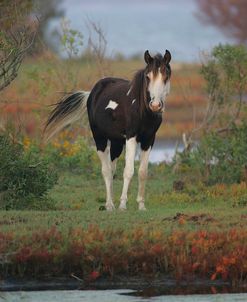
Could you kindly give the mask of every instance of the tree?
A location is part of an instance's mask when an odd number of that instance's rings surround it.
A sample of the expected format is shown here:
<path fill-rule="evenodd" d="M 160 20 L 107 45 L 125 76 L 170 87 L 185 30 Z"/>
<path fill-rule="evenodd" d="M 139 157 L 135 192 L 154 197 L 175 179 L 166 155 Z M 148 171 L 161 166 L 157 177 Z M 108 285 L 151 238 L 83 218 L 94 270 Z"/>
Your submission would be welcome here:
<path fill-rule="evenodd" d="M 58 18 L 64 15 L 64 11 L 60 7 L 62 1 L 58 0 L 0 0 L 0 27 L 1 31 L 12 31 L 21 25 L 25 24 L 25 25 L 29 24 L 33 21 L 39 19 L 39 25 L 36 29 L 37 32 L 35 42 L 31 52 L 35 53 L 39 53 L 43 51 L 42 42 L 45 41 L 49 47 L 54 48 L 54 44 L 51 40 L 47 38 L 46 34 L 48 25 L 51 20 L 55 18 Z"/>
<path fill-rule="evenodd" d="M 0 91 L 10 84 L 16 77 L 20 66 L 24 57 L 28 52 L 34 41 L 35 37 L 39 36 L 34 52 L 41 52 L 40 41 L 44 39 L 44 37 L 48 22 L 53 18 L 61 16 L 64 12 L 59 9 L 59 0 L 1 0 L 0 5 Z M 39 18 L 40 22 L 36 22 Z"/>
<path fill-rule="evenodd" d="M 20 24 L 22 24 L 26 23 L 27 19 L 31 12 L 33 7 L 33 3 L 32 0 L 1 0 L 0 3 L 0 26 L 1 32 L 4 31 L 6 32 L 20 26 Z"/>
<path fill-rule="evenodd" d="M 247 8 L 247 4 L 246 0 L 197 0 L 196 3 L 198 4 L 200 11 L 197 15 L 201 21 L 215 26 L 221 30 L 227 35 L 234 38 L 239 43 L 247 44 Z"/>
<path fill-rule="evenodd" d="M 22 1 L 20 0 L 11 1 L 3 0 L 0 4 L 0 28 L 1 26 L 0 35 L 0 91 L 10 84 L 15 78 L 17 76 L 18 70 L 22 62 L 25 55 L 28 51 L 33 43 L 35 35 L 37 28 L 37 24 L 30 21 L 29 17 L 32 6 L 31 0 Z"/>
<path fill-rule="evenodd" d="M 64 16 L 64 11 L 60 6 L 63 2 L 59 0 L 31 0 L 33 4 L 32 11 L 33 14 L 38 16 L 40 23 L 38 30 L 36 42 L 33 50 L 36 54 L 42 52 L 41 42 L 45 41 L 48 46 L 53 50 L 56 51 L 56 45 L 53 40 L 55 38 L 49 39 L 46 34 L 49 22 L 54 19 L 59 18 Z"/>

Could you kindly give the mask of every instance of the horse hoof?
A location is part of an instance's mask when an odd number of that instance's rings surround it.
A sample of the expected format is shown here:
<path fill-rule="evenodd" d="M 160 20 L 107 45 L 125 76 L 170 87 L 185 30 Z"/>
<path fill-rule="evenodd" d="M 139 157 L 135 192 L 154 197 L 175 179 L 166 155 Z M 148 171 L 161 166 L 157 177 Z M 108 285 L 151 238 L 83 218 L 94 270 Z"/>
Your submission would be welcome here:
<path fill-rule="evenodd" d="M 148 210 L 144 207 L 140 208 L 139 207 L 139 211 L 144 211 Z"/>
<path fill-rule="evenodd" d="M 146 211 L 147 210 L 144 204 L 140 204 L 139 206 L 139 210 L 142 211 Z"/>
<path fill-rule="evenodd" d="M 126 211 L 127 209 L 127 207 L 125 206 L 119 206 L 119 210 L 122 211 Z"/>
<path fill-rule="evenodd" d="M 106 209 L 107 211 L 111 211 L 115 210 L 115 206 L 113 204 L 111 205 L 106 205 Z"/>

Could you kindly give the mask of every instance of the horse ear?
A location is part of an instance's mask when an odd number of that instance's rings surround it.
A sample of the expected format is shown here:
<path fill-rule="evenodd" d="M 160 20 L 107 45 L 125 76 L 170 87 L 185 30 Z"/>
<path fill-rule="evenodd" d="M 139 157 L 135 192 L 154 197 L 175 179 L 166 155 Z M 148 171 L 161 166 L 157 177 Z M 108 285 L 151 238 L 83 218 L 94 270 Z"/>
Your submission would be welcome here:
<path fill-rule="evenodd" d="M 144 54 L 144 59 L 147 64 L 151 64 L 153 61 L 153 59 L 149 53 L 149 52 L 147 49 Z"/>
<path fill-rule="evenodd" d="M 164 56 L 164 60 L 166 65 L 170 63 L 171 59 L 171 54 L 167 49 Z"/>

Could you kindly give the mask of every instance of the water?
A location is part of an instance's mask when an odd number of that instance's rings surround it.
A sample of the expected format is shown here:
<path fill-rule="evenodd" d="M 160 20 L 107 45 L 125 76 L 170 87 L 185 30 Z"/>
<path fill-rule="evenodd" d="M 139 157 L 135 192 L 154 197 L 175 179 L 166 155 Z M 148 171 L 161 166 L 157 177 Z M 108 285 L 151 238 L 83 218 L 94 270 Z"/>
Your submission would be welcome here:
<path fill-rule="evenodd" d="M 152 150 L 151 151 L 149 161 L 153 163 L 158 163 L 163 161 L 170 162 L 171 162 L 175 154 L 176 150 L 178 151 L 182 151 L 184 147 L 182 143 L 180 141 L 170 140 L 156 140 Z M 137 154 L 137 158 L 139 156 L 140 152 L 140 150 L 138 150 Z"/>
<path fill-rule="evenodd" d="M 168 49 L 172 52 L 173 60 L 178 61 L 194 62 L 200 60 L 200 51 L 205 50 L 209 50 L 217 44 L 221 43 L 232 42 L 230 38 L 225 37 L 217 28 L 201 23 L 197 17 L 198 7 L 195 0 L 135 0 L 137 1 L 129 0 L 65 0 L 61 3 L 65 13 L 65 17 L 71 21 L 71 27 L 76 29 L 83 33 L 84 39 L 84 46 L 86 46 L 88 37 L 88 27 L 86 24 L 89 19 L 98 24 L 99 23 L 106 35 L 107 41 L 107 55 L 113 55 L 119 53 L 129 56 L 139 53 L 143 54 L 146 49 L 156 52 Z M 50 22 L 49 30 L 50 34 L 56 27 L 59 31 L 61 19 L 57 19 Z"/>
<path fill-rule="evenodd" d="M 75 290 L 73 291 L 45 291 L 23 292 L 0 292 L 0 301 L 3 302 L 7 301 L 8 302 L 57 302 L 55 301 L 64 302 L 123 302 L 127 301 L 132 302 L 144 301 L 163 302 L 247 302 L 247 294 L 242 294 L 200 295 L 195 295 L 177 296 L 171 295 L 145 298 L 126 295 L 132 291 L 130 290 L 103 290 L 94 291 L 96 290 L 81 291 Z"/>

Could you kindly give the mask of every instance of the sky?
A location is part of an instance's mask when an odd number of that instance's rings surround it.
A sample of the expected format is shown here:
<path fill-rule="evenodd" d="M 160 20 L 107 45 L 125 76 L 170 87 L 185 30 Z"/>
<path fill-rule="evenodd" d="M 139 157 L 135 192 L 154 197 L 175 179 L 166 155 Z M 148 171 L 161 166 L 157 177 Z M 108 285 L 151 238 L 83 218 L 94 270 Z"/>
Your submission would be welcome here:
<path fill-rule="evenodd" d="M 65 12 L 65 18 L 71 21 L 71 27 L 83 32 L 85 46 L 88 38 L 88 29 L 87 25 L 88 19 L 100 25 L 105 33 L 107 41 L 107 56 L 113 56 L 120 52 L 127 57 L 143 53 L 147 48 L 152 52 L 163 52 L 168 48 L 172 53 L 175 61 L 184 61 L 189 62 L 200 61 L 201 51 L 210 51 L 214 45 L 220 43 L 232 43 L 233 41 L 226 37 L 215 27 L 203 24 L 195 15 L 198 11 L 198 7 L 195 0 L 95 0 L 64 0 L 62 6 Z M 57 20 L 52 22 L 51 29 L 59 28 L 59 21 Z"/>

